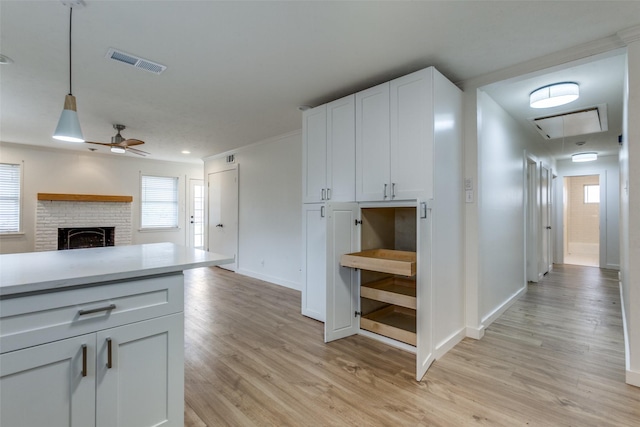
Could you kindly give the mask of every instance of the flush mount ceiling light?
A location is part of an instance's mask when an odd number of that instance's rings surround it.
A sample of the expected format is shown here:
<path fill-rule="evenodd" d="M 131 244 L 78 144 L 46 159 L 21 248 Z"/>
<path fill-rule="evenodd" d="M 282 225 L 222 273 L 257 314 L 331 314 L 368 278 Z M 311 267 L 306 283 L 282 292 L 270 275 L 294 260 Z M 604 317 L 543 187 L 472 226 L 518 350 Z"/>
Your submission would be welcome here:
<path fill-rule="evenodd" d="M 70 8 L 69 31 L 69 93 L 66 95 L 63 109 L 56 129 L 53 135 L 54 139 L 71 142 L 83 142 L 85 141 L 81 130 L 76 108 L 76 100 L 72 93 L 72 58 L 71 51 L 72 17 L 73 8 L 83 6 L 83 0 L 62 1 L 62 3 Z"/>
<path fill-rule="evenodd" d="M 574 154 L 572 156 L 572 162 L 586 162 L 593 161 L 597 160 L 597 156 L 598 157 L 596 152 L 584 152 L 586 153 L 582 153 Z"/>
<path fill-rule="evenodd" d="M 558 83 L 542 87 L 534 91 L 530 95 L 530 108 L 548 108 L 567 104 L 579 98 L 579 87 L 577 83 L 566 82 L 564 83 Z"/>

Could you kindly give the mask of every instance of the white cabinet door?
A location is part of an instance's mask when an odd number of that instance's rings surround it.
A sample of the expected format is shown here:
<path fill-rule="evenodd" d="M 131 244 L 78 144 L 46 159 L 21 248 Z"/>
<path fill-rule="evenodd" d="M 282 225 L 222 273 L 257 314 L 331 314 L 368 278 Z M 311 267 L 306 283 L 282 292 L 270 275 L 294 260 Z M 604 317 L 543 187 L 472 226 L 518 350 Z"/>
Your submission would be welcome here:
<path fill-rule="evenodd" d="M 326 119 L 327 113 L 326 104 L 303 112 L 303 203 L 310 203 L 322 201 L 326 199 L 327 167 L 327 123 Z"/>
<path fill-rule="evenodd" d="M 355 202 L 355 95 L 350 95 L 327 104 L 327 200 L 343 202 Z"/>
<path fill-rule="evenodd" d="M 11 352 L 0 355 L 0 425 L 4 427 L 63 426 L 87 427 L 95 424 L 95 333 L 76 337 Z M 83 377 L 83 360 L 86 369 Z"/>
<path fill-rule="evenodd" d="M 356 225 L 354 221 L 359 220 L 360 211 L 357 203 L 328 203 L 327 208 L 327 278 L 326 299 L 325 342 L 328 342 L 358 333 L 359 327 L 359 317 L 355 317 L 355 312 L 359 310 L 359 275 L 354 269 L 340 266 L 341 255 L 359 250 L 360 232 L 360 227 Z"/>
<path fill-rule="evenodd" d="M 389 155 L 390 151 L 389 140 L 390 125 L 389 106 L 389 83 L 387 82 L 356 94 L 356 201 L 373 201 L 388 200 L 390 196 L 390 168 Z"/>
<path fill-rule="evenodd" d="M 326 293 L 326 268 L 327 264 L 326 253 L 326 243 L 327 237 L 325 211 L 326 206 L 318 204 L 305 204 L 303 208 L 302 230 L 303 250 L 302 275 L 303 280 L 301 309 L 302 314 L 320 321 L 325 321 Z"/>
<path fill-rule="evenodd" d="M 97 332 L 97 372 L 98 384 L 96 392 L 96 427 L 116 426 L 121 427 L 176 426 L 182 427 L 184 422 L 184 369 L 183 365 L 184 333 L 183 313 L 179 313 Z M 109 352 L 109 339 L 112 344 Z"/>
<path fill-rule="evenodd" d="M 416 289 L 417 293 L 416 322 L 417 345 L 416 352 L 416 380 L 420 381 L 434 360 L 433 329 L 434 329 L 432 311 L 433 294 L 432 289 L 433 278 L 431 261 L 432 245 L 432 210 L 428 209 L 429 205 L 426 201 L 417 199 L 417 239 L 416 243 L 417 253 L 417 276 Z"/>
<path fill-rule="evenodd" d="M 390 198 L 394 200 L 404 200 L 433 197 L 433 118 L 434 114 L 433 105 L 432 81 L 433 68 L 427 68 L 391 81 L 390 86 L 390 163 L 391 185 Z"/>

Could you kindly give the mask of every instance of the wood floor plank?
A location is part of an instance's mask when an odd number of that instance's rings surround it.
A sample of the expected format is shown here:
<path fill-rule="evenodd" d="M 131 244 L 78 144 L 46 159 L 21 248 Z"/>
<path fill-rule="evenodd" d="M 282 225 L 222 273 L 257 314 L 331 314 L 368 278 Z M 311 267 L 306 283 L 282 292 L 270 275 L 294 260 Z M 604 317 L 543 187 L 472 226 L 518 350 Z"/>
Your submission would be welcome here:
<path fill-rule="evenodd" d="M 362 336 L 349 337 L 327 344 L 323 343 L 323 324 L 300 315 L 300 292 L 216 268 L 195 269 L 185 273 L 185 427 L 216 426 L 455 426 L 480 425 L 505 426 L 640 426 L 640 389 L 624 384 L 624 350 L 617 273 L 588 267 L 557 266 L 539 284 L 529 284 L 527 292 L 487 329 L 482 340 L 465 339 L 433 364 L 422 382 L 414 381 L 415 355 Z"/>

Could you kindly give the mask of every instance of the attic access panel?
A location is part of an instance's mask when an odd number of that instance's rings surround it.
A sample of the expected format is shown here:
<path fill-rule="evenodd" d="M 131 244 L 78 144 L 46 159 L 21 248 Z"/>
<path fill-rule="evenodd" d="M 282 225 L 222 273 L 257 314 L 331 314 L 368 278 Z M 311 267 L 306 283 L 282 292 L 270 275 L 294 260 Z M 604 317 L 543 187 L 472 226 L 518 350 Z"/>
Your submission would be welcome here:
<path fill-rule="evenodd" d="M 606 115 L 606 105 L 599 106 L 577 111 L 539 118 L 529 119 L 533 124 L 541 135 L 546 139 L 553 139 L 581 135 L 602 132 L 608 130 Z"/>

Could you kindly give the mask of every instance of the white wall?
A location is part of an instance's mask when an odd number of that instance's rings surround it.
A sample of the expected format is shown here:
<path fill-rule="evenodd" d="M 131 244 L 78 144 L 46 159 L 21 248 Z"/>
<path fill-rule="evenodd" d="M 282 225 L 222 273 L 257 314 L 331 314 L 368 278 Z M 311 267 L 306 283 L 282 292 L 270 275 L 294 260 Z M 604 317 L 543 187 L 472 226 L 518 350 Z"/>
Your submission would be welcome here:
<path fill-rule="evenodd" d="M 295 289 L 301 290 L 301 212 L 302 198 L 301 178 L 302 139 L 301 131 L 289 134 L 256 143 L 233 152 L 239 168 L 239 216 L 238 273 L 257 278 Z M 224 169 L 227 153 L 205 159 L 205 175 Z"/>
<path fill-rule="evenodd" d="M 511 116 L 503 109 L 486 93 L 479 91 L 478 96 L 478 244 L 479 260 L 478 299 L 480 323 L 484 328 L 521 292 L 526 289 L 525 228 L 525 210 L 526 170 L 525 153 L 532 154 L 540 161 L 548 165 L 554 165 L 552 161 L 541 148 L 535 137 L 519 126 Z"/>
<path fill-rule="evenodd" d="M 620 201 L 619 192 L 619 164 L 617 156 L 604 156 L 592 162 L 576 163 L 569 160 L 563 160 L 557 161 L 557 176 L 554 187 L 554 203 L 557 208 L 554 213 L 555 218 L 554 222 L 556 230 L 554 234 L 554 262 L 563 263 L 563 203 L 564 177 L 569 176 L 592 175 L 600 175 L 601 197 L 600 224 L 605 226 L 601 226 L 600 240 L 601 268 L 620 269 L 619 208 Z"/>
<path fill-rule="evenodd" d="M 640 123 L 637 119 L 640 115 L 640 30 L 636 29 L 634 33 L 628 36 L 633 40 L 628 44 L 627 55 L 627 73 L 625 81 L 625 105 L 624 112 L 623 145 L 620 155 L 620 207 L 621 251 L 620 261 L 621 285 L 621 293 L 623 301 L 626 349 L 626 379 L 627 383 L 640 387 L 640 223 Z"/>
<path fill-rule="evenodd" d="M 133 196 L 132 208 L 133 244 L 168 242 L 179 244 L 186 244 L 186 227 L 185 202 L 186 196 L 185 187 L 190 178 L 201 179 L 203 174 L 203 164 L 169 162 L 135 158 L 128 155 L 120 156 L 32 146 L 18 144 L 0 143 L 0 163 L 23 163 L 23 192 L 22 217 L 24 234 L 15 236 L 0 236 L 0 253 L 34 252 L 34 239 L 37 193 L 53 193 L 119 195 Z M 179 178 L 180 216 L 179 220 L 180 228 L 174 231 L 154 232 L 140 232 L 140 173 L 145 174 L 165 176 L 175 176 Z"/>

